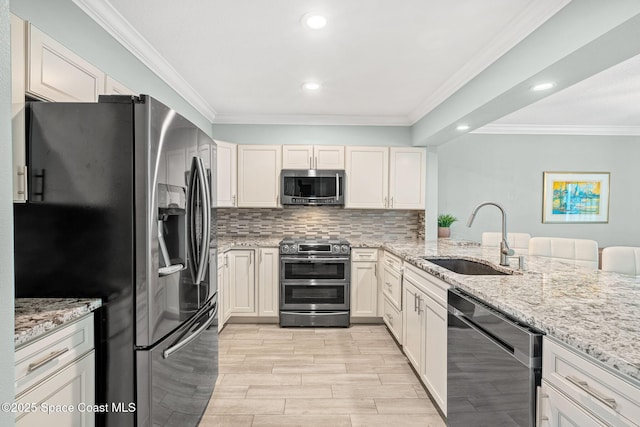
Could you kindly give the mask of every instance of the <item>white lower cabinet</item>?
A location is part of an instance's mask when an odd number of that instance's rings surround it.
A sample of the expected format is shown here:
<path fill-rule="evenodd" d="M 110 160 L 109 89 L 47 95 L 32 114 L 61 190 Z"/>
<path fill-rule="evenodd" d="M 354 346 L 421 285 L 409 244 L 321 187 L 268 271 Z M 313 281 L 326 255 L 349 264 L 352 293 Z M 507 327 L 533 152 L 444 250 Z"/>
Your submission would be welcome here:
<path fill-rule="evenodd" d="M 277 317 L 279 314 L 279 248 L 260 248 L 258 251 L 258 316 L 273 316 Z"/>
<path fill-rule="evenodd" d="M 90 427 L 95 425 L 95 410 L 91 410 L 95 404 L 95 361 L 93 327 L 93 313 L 59 328 L 41 338 L 16 348 L 15 357 L 15 375 L 16 409 L 22 409 L 16 413 L 16 426 L 53 426 Z M 48 414 L 45 409 L 54 406 Z"/>
<path fill-rule="evenodd" d="M 257 315 L 256 305 L 255 280 L 255 250 L 250 249 L 248 250 L 232 250 L 228 252 L 229 278 L 231 306 L 230 309 L 232 314 L 241 314 L 246 316 Z"/>
<path fill-rule="evenodd" d="M 539 407 L 538 412 L 539 414 L 537 426 L 541 427 L 558 426 L 567 427 L 603 427 L 608 425 L 597 420 L 593 415 L 586 411 L 571 400 L 548 383 L 543 380 L 539 392 Z"/>
<path fill-rule="evenodd" d="M 544 427 L 577 426 L 613 426 L 628 427 L 640 425 L 640 388 L 621 376 L 612 372 L 600 362 L 545 335 L 543 342 L 542 385 L 538 397 L 540 407 L 539 416 L 539 425 Z"/>
<path fill-rule="evenodd" d="M 359 249 L 353 249 L 352 252 L 350 293 L 350 317 L 374 317 L 378 316 L 378 282 L 377 249 L 372 252 L 371 248 L 363 249 L 361 254 Z M 360 259 L 367 259 L 367 261 L 360 261 Z"/>
<path fill-rule="evenodd" d="M 383 306 L 383 320 L 392 334 L 401 346 L 403 342 L 403 325 L 402 312 L 397 309 L 388 299 L 385 295 Z"/>
<path fill-rule="evenodd" d="M 405 272 L 403 276 L 403 348 L 404 352 L 442 412 L 446 415 L 447 405 L 447 311 L 442 301 L 443 291 L 446 303 L 446 289 L 450 286 L 440 280 L 410 265 L 406 265 Z"/>

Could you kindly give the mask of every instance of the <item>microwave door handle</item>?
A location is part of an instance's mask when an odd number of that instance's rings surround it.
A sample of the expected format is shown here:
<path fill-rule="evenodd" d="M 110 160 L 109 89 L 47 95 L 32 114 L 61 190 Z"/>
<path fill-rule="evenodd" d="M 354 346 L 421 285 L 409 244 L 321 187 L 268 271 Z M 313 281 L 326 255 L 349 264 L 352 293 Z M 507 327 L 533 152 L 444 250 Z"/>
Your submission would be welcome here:
<path fill-rule="evenodd" d="M 335 199 L 337 203 L 339 200 L 339 173 L 336 173 L 336 192 Z"/>
<path fill-rule="evenodd" d="M 195 156 L 192 163 L 188 181 L 187 200 L 187 235 L 188 239 L 187 246 L 188 253 L 187 256 L 192 279 L 193 283 L 197 283 L 197 278 L 196 274 L 197 270 L 196 258 L 197 254 L 195 225 L 195 206 L 197 179 L 197 173 L 195 160 Z"/>

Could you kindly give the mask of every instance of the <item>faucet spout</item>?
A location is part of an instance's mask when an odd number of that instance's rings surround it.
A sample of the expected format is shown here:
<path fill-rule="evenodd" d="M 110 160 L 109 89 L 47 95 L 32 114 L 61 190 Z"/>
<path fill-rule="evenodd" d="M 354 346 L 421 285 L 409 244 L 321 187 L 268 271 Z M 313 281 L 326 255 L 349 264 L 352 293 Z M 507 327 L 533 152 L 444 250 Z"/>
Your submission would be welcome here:
<path fill-rule="evenodd" d="M 500 265 L 509 266 L 507 257 L 515 253 L 509 246 L 507 238 L 507 216 L 505 211 L 503 207 L 499 204 L 495 202 L 490 201 L 486 201 L 477 205 L 473 210 L 467 222 L 467 227 L 471 227 L 472 224 L 480 208 L 484 206 L 491 205 L 496 207 L 500 210 L 501 214 L 502 224 L 501 236 L 500 251 Z"/>

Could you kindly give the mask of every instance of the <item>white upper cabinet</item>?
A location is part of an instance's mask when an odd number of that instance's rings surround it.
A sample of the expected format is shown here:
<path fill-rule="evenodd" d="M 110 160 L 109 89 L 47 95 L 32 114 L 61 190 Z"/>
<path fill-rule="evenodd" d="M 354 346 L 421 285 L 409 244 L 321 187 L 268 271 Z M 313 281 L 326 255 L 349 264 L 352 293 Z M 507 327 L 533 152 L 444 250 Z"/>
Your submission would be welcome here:
<path fill-rule="evenodd" d="M 283 169 L 344 169 L 344 152 L 345 150 L 343 146 L 296 145 L 283 145 Z"/>
<path fill-rule="evenodd" d="M 105 73 L 80 57 L 32 25 L 29 25 L 29 48 L 28 52 L 29 68 L 26 91 L 37 97 L 52 101 L 73 102 L 94 102 L 98 100 L 98 95 L 103 93 L 105 88 Z"/>
<path fill-rule="evenodd" d="M 25 56 L 26 34 L 26 25 L 23 20 L 12 14 L 10 23 L 11 29 L 11 70 L 12 92 L 12 134 L 13 168 L 12 172 L 13 180 L 13 196 L 14 202 L 24 202 L 27 198 L 27 189 L 25 131 L 25 90 L 26 60 Z"/>
<path fill-rule="evenodd" d="M 389 149 L 390 155 L 389 180 L 389 207 L 392 209 L 425 209 L 426 162 L 426 152 L 424 148 L 402 147 L 392 147 Z"/>
<path fill-rule="evenodd" d="M 279 183 L 282 155 L 282 145 L 240 145 L 237 147 L 238 153 L 238 207 L 279 207 Z"/>
<path fill-rule="evenodd" d="M 116 80 L 109 76 L 106 76 L 105 83 L 105 87 L 104 94 L 111 95 L 135 95 L 134 91 L 128 88 Z"/>
<path fill-rule="evenodd" d="M 237 206 L 237 145 L 235 144 L 216 140 L 217 150 L 217 203 L 217 207 L 233 207 Z"/>
<path fill-rule="evenodd" d="M 366 147 L 346 146 L 346 199 L 345 208 L 385 209 L 388 205 L 388 183 L 389 151 L 387 147 Z"/>

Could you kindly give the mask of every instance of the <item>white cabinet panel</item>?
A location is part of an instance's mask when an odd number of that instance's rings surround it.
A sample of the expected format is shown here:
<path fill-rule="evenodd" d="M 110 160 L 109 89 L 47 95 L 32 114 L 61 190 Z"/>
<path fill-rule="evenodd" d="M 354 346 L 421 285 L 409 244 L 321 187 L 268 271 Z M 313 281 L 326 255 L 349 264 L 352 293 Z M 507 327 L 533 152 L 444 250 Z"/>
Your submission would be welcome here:
<path fill-rule="evenodd" d="M 377 262 L 351 262 L 351 282 L 350 286 L 351 290 L 351 301 L 350 305 L 351 309 L 350 317 L 370 317 L 377 316 L 377 296 L 378 292 L 377 279 Z"/>
<path fill-rule="evenodd" d="M 13 180 L 13 198 L 14 202 L 25 202 L 27 197 L 26 153 L 25 124 L 25 116 L 26 64 L 26 25 L 24 21 L 12 14 L 10 23 L 11 27 L 11 61 L 12 103 L 12 118 L 13 168 L 12 172 Z"/>
<path fill-rule="evenodd" d="M 426 165 L 426 152 L 424 148 L 417 148 L 391 147 L 389 152 L 390 158 L 389 183 L 389 207 L 393 209 L 424 209 L 425 205 Z"/>
<path fill-rule="evenodd" d="M 344 153 L 345 151 L 343 146 L 320 146 L 316 145 L 314 148 L 314 156 L 313 160 L 315 169 L 334 169 L 341 170 L 345 168 L 345 164 Z"/>
<path fill-rule="evenodd" d="M 425 333 L 421 377 L 427 388 L 445 415 L 447 410 L 447 354 L 446 350 L 447 346 L 447 309 L 425 294 L 424 299 Z"/>
<path fill-rule="evenodd" d="M 228 252 L 229 257 L 228 261 L 229 265 L 229 282 L 231 297 L 231 312 L 235 314 L 252 315 L 257 315 L 255 300 L 256 300 L 255 283 L 255 250 L 232 250 Z"/>
<path fill-rule="evenodd" d="M 237 145 L 235 144 L 216 140 L 217 150 L 217 171 L 217 207 L 233 207 L 237 206 Z"/>
<path fill-rule="evenodd" d="M 99 69 L 86 61 L 41 31 L 37 27 L 29 25 L 29 68 L 27 84 L 27 92 L 48 100 L 64 102 L 96 102 L 99 94 L 103 93 L 105 86 L 105 74 Z"/>
<path fill-rule="evenodd" d="M 354 208 L 385 209 L 388 205 L 388 168 L 389 164 L 388 157 L 389 152 L 387 147 L 360 147 L 346 146 L 346 197 L 345 208 Z"/>
<path fill-rule="evenodd" d="M 279 181 L 281 166 L 282 150 L 281 146 L 271 145 L 238 145 L 238 207 L 279 207 Z"/>
<path fill-rule="evenodd" d="M 607 425 L 597 419 L 587 411 L 580 407 L 570 399 L 543 380 L 540 390 L 539 403 L 539 414 L 538 427 L 603 427 Z"/>
<path fill-rule="evenodd" d="M 403 324 L 402 313 L 389 300 L 385 295 L 384 299 L 383 312 L 383 319 L 385 323 L 389 329 L 400 345 L 404 344 L 403 343 L 403 334 L 402 330 Z"/>
<path fill-rule="evenodd" d="M 422 344 L 425 334 L 424 317 L 418 308 L 419 298 L 422 294 L 413 284 L 405 280 L 403 290 L 404 294 L 403 325 L 403 351 L 416 371 L 420 372 L 421 368 L 422 352 Z"/>
<path fill-rule="evenodd" d="M 221 299 L 221 305 L 220 309 L 222 313 L 223 322 L 226 323 L 229 319 L 232 313 L 233 306 L 231 302 L 230 272 L 229 263 L 229 252 L 225 252 L 222 258 L 222 264 L 219 264 L 219 275 L 221 275 L 221 285 L 218 286 L 222 289 Z M 220 273 L 220 265 L 222 265 L 222 270 Z"/>
<path fill-rule="evenodd" d="M 258 301 L 259 308 L 258 313 L 261 316 L 279 316 L 279 248 L 260 248 L 258 251 Z"/>
<path fill-rule="evenodd" d="M 313 145 L 283 145 L 282 152 L 283 156 L 282 169 L 311 169 L 313 161 Z"/>
<path fill-rule="evenodd" d="M 64 411 L 60 410 L 47 413 L 41 410 L 30 412 L 17 413 L 15 425 L 21 427 L 63 426 L 78 427 L 91 427 L 95 425 L 95 416 L 92 410 L 82 411 L 81 407 L 90 408 L 95 404 L 95 358 L 93 350 L 81 359 L 75 362 L 43 381 L 35 387 L 16 399 L 18 406 L 33 404 L 40 408 L 44 405 L 59 405 L 59 407 L 72 407 L 74 411 Z"/>

